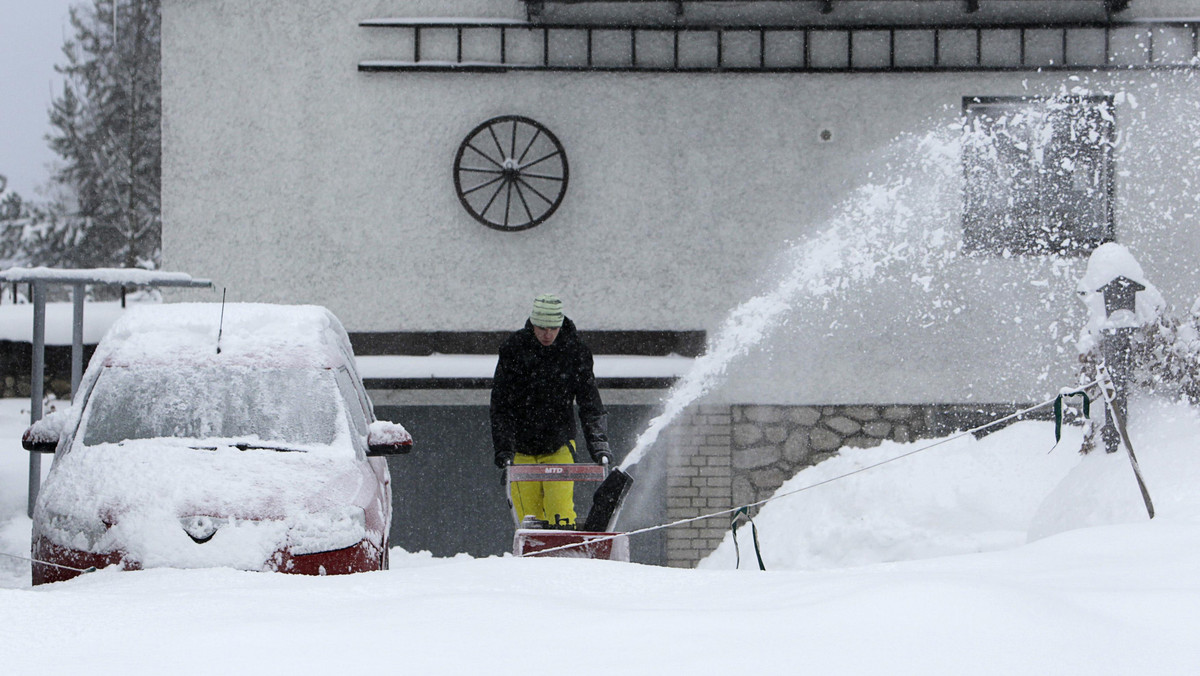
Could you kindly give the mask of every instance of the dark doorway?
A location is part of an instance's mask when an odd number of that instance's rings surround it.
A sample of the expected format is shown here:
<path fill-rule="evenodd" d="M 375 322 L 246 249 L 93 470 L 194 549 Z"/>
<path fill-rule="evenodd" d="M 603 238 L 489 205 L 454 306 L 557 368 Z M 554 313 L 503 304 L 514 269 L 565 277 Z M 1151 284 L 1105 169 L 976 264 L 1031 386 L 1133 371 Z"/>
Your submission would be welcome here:
<path fill-rule="evenodd" d="M 473 556 L 499 555 L 512 550 L 513 523 L 498 469 L 493 465 L 488 407 L 484 406 L 376 406 L 377 417 L 402 423 L 414 437 L 414 449 L 410 454 L 389 458 L 393 495 L 392 544 L 413 552 L 426 550 L 437 556 L 452 556 L 463 551 Z M 628 453 L 654 413 L 654 407 L 646 405 L 609 405 L 609 438 L 618 462 Z M 624 511 L 617 527 L 623 531 L 664 522 L 666 514 L 662 482 L 649 475 L 644 482 L 634 467 L 634 495 L 639 496 L 636 518 L 628 518 Z M 641 563 L 663 565 L 666 560 L 665 532 L 656 531 L 630 538 L 631 560 Z M 591 484 L 578 484 L 576 491 L 577 512 L 585 516 L 590 505 Z M 586 451 L 581 448 L 578 459 L 587 462 Z"/>

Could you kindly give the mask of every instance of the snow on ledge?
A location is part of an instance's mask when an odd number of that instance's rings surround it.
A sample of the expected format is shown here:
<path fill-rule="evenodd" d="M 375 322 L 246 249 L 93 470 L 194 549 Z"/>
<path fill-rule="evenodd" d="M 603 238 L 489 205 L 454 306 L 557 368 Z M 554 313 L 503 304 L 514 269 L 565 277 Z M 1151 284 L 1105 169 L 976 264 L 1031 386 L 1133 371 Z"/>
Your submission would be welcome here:
<path fill-rule="evenodd" d="M 364 378 L 491 378 L 494 374 L 498 357 L 494 355 L 450 355 L 437 354 L 426 356 L 360 356 L 355 358 L 360 375 Z M 691 367 L 693 359 L 676 355 L 661 356 L 598 355 L 594 357 L 594 371 L 597 378 L 669 378 L 682 377 Z"/>
<path fill-rule="evenodd" d="M 0 281 L 15 282 L 46 281 L 73 283 L 94 283 L 150 286 L 169 285 L 211 285 L 210 280 L 198 280 L 185 273 L 129 268 L 60 269 L 43 267 L 28 268 L 14 267 L 0 272 Z"/>

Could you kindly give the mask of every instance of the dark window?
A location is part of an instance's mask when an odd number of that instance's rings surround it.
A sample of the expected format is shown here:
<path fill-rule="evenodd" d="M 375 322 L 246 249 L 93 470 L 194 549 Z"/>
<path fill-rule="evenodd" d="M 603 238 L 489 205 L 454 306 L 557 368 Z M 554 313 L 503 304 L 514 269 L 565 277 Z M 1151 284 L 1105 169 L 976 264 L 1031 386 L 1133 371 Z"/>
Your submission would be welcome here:
<path fill-rule="evenodd" d="M 1082 255 L 1113 238 L 1112 191 L 1114 116 L 1110 97 L 1057 97 L 1053 98 L 969 98 L 964 100 L 965 130 L 963 153 L 965 172 L 964 221 L 964 247 L 967 252 L 1032 255 L 1053 254 Z"/>

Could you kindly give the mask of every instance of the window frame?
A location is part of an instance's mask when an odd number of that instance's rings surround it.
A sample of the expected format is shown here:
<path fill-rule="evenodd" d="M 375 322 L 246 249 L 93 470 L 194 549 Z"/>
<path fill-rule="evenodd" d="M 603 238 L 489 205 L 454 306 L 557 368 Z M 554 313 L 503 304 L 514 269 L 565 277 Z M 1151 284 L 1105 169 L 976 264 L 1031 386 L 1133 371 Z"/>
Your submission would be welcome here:
<path fill-rule="evenodd" d="M 967 254 L 985 256 L 1087 256 L 1100 244 L 1115 240 L 1115 145 L 1117 136 L 1114 97 L 1110 95 L 1072 95 L 1068 96 L 964 96 L 962 100 L 964 139 L 962 154 L 963 176 L 962 218 L 963 250 Z M 1035 106 L 1049 105 L 1055 102 L 1066 102 L 1074 106 L 1087 106 L 1080 112 L 1085 115 L 1097 114 L 1106 122 L 1100 127 L 1101 138 L 1094 148 L 1088 148 L 1097 158 L 1102 176 L 1097 186 L 1104 201 L 1101 218 L 1091 224 L 1098 233 L 1089 235 L 1083 223 L 1073 223 L 1070 229 L 1046 231 L 1058 241 L 1046 243 L 1046 239 L 1037 237 L 1037 231 L 1030 219 L 1014 219 L 1022 228 L 1019 232 L 988 236 L 997 230 L 981 227 L 986 217 L 1003 212 L 981 208 L 987 203 L 976 201 L 978 195 L 987 191 L 975 188 L 972 174 L 980 169 L 966 142 L 966 135 L 974 119 L 983 115 L 978 110 L 987 107 L 1011 106 L 1013 110 L 1031 109 Z M 1041 190 L 1027 196 L 1027 202 L 1033 202 L 1039 214 L 1044 214 L 1049 195 Z M 1011 205 L 1005 216 L 1021 215 L 1020 203 Z"/>

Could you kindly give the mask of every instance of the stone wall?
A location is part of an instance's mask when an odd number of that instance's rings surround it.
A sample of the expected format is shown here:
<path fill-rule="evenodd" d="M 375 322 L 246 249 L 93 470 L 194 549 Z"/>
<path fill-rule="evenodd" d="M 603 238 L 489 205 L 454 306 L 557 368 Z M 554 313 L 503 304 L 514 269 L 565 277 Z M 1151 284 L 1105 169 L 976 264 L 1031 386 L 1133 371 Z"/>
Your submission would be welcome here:
<path fill-rule="evenodd" d="M 799 471 L 835 455 L 842 449 L 874 447 L 886 439 L 901 442 L 947 435 L 955 431 L 974 428 L 1018 410 L 1023 405 L 995 404 L 991 405 L 904 405 L 792 406 L 760 405 L 697 406 L 680 416 L 662 437 L 668 446 L 667 513 L 669 523 L 765 500 Z M 719 545 L 730 527 L 727 515 L 667 528 L 667 565 L 690 568 Z"/>
<path fill-rule="evenodd" d="M 733 501 L 739 505 L 752 503 L 769 497 L 787 480 L 803 468 L 814 465 L 836 454 L 841 447 L 862 448 L 875 446 L 885 439 L 906 442 L 918 437 L 929 427 L 925 408 L 912 406 L 755 406 L 731 406 L 733 432 L 731 449 L 732 471 L 731 484 Z"/>

